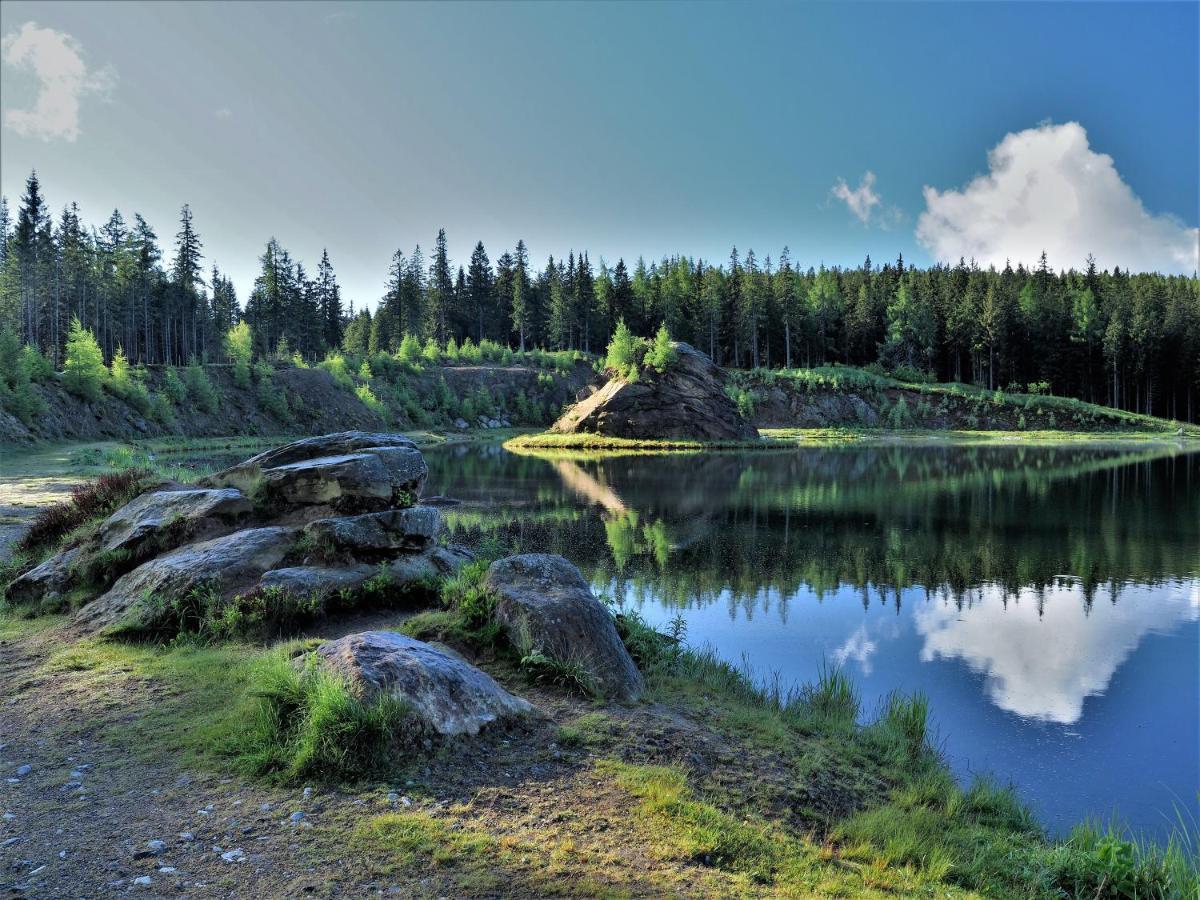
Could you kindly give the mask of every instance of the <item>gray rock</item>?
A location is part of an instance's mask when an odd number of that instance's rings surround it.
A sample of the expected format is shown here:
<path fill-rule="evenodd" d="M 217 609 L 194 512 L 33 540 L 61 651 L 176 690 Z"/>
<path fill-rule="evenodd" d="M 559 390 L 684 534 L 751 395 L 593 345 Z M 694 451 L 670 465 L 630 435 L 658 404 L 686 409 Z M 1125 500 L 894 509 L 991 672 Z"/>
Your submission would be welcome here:
<path fill-rule="evenodd" d="M 527 714 L 533 710 L 529 703 L 508 693 L 484 672 L 437 648 L 395 632 L 371 631 L 350 635 L 322 645 L 316 651 L 322 665 L 347 679 L 352 690 L 365 700 L 385 694 L 407 703 L 413 714 L 429 728 L 443 735 L 477 734 L 481 728 L 495 721 Z"/>
<path fill-rule="evenodd" d="M 560 556 L 544 554 L 525 554 L 501 559 L 490 565 L 484 583 L 497 594 L 496 618 L 512 642 L 523 651 L 536 650 L 553 659 L 577 663 L 588 673 L 596 690 L 602 695 L 623 700 L 636 700 L 644 690 L 644 681 L 618 634 L 612 617 L 593 594 L 587 582 L 577 568 Z"/>
<path fill-rule="evenodd" d="M 362 564 L 341 568 L 318 566 L 302 566 L 274 569 L 265 573 L 257 583 L 260 588 L 276 588 L 300 596 L 327 597 L 342 590 L 356 591 L 369 579 L 378 573 L 378 567 L 366 564 Z"/>
<path fill-rule="evenodd" d="M 561 433 L 583 432 L 638 439 L 668 438 L 708 440 L 754 440 L 759 436 L 756 428 L 744 419 L 725 391 L 725 374 L 707 356 L 685 343 L 676 342 L 677 362 L 662 374 L 650 369 L 641 371 L 636 382 L 628 382 L 622 377 L 613 377 L 603 388 L 572 406 L 552 426 L 550 430 Z"/>
<path fill-rule="evenodd" d="M 147 886 L 151 885 L 153 880 L 151 876 L 147 875 L 139 876 L 133 879 L 133 884 L 139 886 Z"/>
<path fill-rule="evenodd" d="M 289 819 L 293 822 L 299 822 L 305 818 L 305 813 L 301 811 L 297 810 L 290 815 Z"/>
<path fill-rule="evenodd" d="M 73 547 L 51 557 L 12 582 L 7 589 L 6 595 L 10 602 L 20 604 L 51 600 L 56 596 L 65 592 L 70 588 L 73 578 L 72 568 L 81 557 L 83 551 L 78 547 Z"/>
<path fill-rule="evenodd" d="M 90 630 L 131 629 L 154 629 L 167 612 L 165 600 L 186 596 L 192 590 L 209 589 L 223 596 L 231 596 L 256 584 L 263 573 L 276 567 L 292 547 L 297 533 L 293 528 L 265 527 L 243 530 L 205 542 L 186 546 L 149 561 L 118 579 L 108 592 L 81 608 L 75 619 L 76 624 Z"/>
<path fill-rule="evenodd" d="M 239 490 L 227 489 L 195 489 L 153 492 L 141 495 L 114 513 L 99 526 L 97 537 L 97 550 L 128 550 L 136 557 L 151 547 L 159 552 L 172 549 L 185 538 L 194 539 L 199 528 L 219 526 L 220 522 L 233 520 L 251 511 L 253 505 Z"/>
<path fill-rule="evenodd" d="M 32 770 L 32 766 L 29 764 L 23 764 L 16 769 L 16 774 L 19 778 L 29 774 Z"/>
<path fill-rule="evenodd" d="M 425 506 L 410 507 L 354 516 L 320 519 L 309 523 L 305 530 L 314 540 L 328 543 L 338 549 L 372 552 L 400 550 L 417 551 L 422 550 L 434 543 L 443 529 L 441 514 L 436 508 Z"/>

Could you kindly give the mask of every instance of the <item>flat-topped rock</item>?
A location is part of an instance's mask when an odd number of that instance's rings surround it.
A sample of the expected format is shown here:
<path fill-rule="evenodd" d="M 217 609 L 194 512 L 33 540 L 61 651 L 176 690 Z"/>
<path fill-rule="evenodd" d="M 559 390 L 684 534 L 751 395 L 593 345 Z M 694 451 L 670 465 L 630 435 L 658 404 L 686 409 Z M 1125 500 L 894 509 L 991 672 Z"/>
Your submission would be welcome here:
<path fill-rule="evenodd" d="M 357 515 L 316 520 L 306 526 L 305 531 L 316 542 L 327 543 L 336 548 L 364 552 L 373 552 L 403 550 L 420 551 L 434 543 L 443 529 L 442 517 L 437 509 L 428 505 Z"/>
<path fill-rule="evenodd" d="M 373 505 L 384 508 L 400 505 L 409 505 L 414 501 L 427 474 L 427 467 L 419 451 L 409 447 L 372 448 L 351 454 L 318 457 L 264 469 L 257 476 L 257 487 L 273 500 L 277 499 L 286 504 L 306 506 L 317 505 Z"/>
<path fill-rule="evenodd" d="M 108 591 L 79 610 L 74 623 L 88 630 L 125 630 L 152 631 L 178 614 L 173 606 L 186 600 L 193 592 L 210 591 L 222 596 L 230 596 L 253 587 L 264 573 L 278 566 L 294 545 L 298 532 L 292 528 L 264 527 L 243 530 L 204 542 L 185 546 L 144 563 L 118 579 Z"/>
<path fill-rule="evenodd" d="M 350 635 L 317 647 L 316 654 L 322 666 L 346 679 L 351 691 L 366 701 L 385 695 L 406 703 L 412 712 L 426 727 L 443 735 L 473 735 L 489 724 L 526 715 L 534 710 L 528 702 L 507 692 L 488 675 L 449 652 L 395 632 L 369 631 Z"/>
<path fill-rule="evenodd" d="M 677 361 L 662 374 L 647 368 L 639 373 L 638 380 L 631 382 L 622 377 L 613 377 L 604 387 L 570 407 L 551 427 L 551 431 L 562 433 L 591 433 L 633 439 L 754 440 L 759 437 L 757 429 L 742 417 L 737 407 L 727 394 L 725 373 L 709 358 L 686 343 L 674 343 Z"/>
<path fill-rule="evenodd" d="M 612 617 L 596 597 L 578 569 L 561 556 L 545 554 L 523 554 L 495 561 L 488 570 L 484 584 L 497 594 L 496 620 L 504 629 L 510 641 L 523 652 L 538 651 L 553 659 L 576 663 L 588 674 L 596 691 L 605 696 L 623 700 L 636 700 L 644 692 L 644 681 L 618 634 Z"/>
<path fill-rule="evenodd" d="M 205 489 L 201 488 L 150 492 L 139 496 L 114 513 L 99 526 L 96 537 L 96 549 L 103 551 L 126 550 L 137 556 L 152 542 L 159 551 L 171 549 L 184 538 L 195 536 L 195 529 L 234 520 L 251 512 L 252 504 L 237 488 Z"/>

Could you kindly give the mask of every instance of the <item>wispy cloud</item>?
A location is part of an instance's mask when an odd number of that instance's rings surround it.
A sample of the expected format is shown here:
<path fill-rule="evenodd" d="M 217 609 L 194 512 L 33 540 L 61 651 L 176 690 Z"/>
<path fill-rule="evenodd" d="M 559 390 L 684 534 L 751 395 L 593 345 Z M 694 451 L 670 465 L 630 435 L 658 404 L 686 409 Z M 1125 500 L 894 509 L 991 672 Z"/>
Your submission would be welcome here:
<path fill-rule="evenodd" d="M 4 36 L 0 46 L 0 54 L 5 65 L 33 73 L 40 86 L 32 108 L 5 110 L 4 125 L 22 136 L 51 140 L 59 139 L 74 142 L 80 134 L 79 119 L 81 99 L 89 94 L 107 98 L 116 83 L 115 71 L 109 65 L 100 69 L 89 69 L 84 59 L 82 46 L 70 34 L 42 27 L 31 21 Z"/>
<path fill-rule="evenodd" d="M 873 225 L 887 230 L 905 217 L 898 207 L 885 205 L 882 196 L 875 189 L 876 175 L 868 169 L 863 175 L 857 188 L 851 188 L 844 178 L 839 178 L 830 191 L 830 196 L 843 202 L 854 216 L 865 225 Z"/>
<path fill-rule="evenodd" d="M 227 119 L 231 118 L 233 114 L 231 108 L 222 106 L 214 111 L 214 116 L 219 119 Z"/>
<path fill-rule="evenodd" d="M 1009 134 L 988 154 L 989 174 L 978 176 L 962 188 L 940 191 L 927 185 L 924 189 L 926 208 L 917 221 L 916 237 L 940 261 L 954 262 L 963 257 L 1002 267 L 1008 260 L 1033 264 L 1044 249 L 1051 262 L 1062 267 L 1081 266 L 1090 252 L 1105 267 L 1116 265 L 1142 270 L 1190 273 L 1200 267 L 1200 230 L 1165 215 L 1151 215 L 1117 170 L 1112 157 L 1091 150 L 1086 130 L 1077 122 L 1046 124 Z"/>

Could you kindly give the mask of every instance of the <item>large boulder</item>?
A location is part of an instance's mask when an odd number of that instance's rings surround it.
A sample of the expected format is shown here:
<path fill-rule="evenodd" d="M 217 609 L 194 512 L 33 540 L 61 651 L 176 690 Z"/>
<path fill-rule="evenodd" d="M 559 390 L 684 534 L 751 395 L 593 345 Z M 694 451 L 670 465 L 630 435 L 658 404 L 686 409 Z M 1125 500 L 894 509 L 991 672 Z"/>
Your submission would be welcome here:
<path fill-rule="evenodd" d="M 339 550 L 369 553 L 403 550 L 420 551 L 435 543 L 443 528 L 441 513 L 435 508 L 426 505 L 359 515 L 320 519 L 307 524 L 305 531 L 315 543 L 328 545 Z"/>
<path fill-rule="evenodd" d="M 212 592 L 221 597 L 229 597 L 253 587 L 264 573 L 277 567 L 293 547 L 298 533 L 294 528 L 265 527 L 247 529 L 204 542 L 185 546 L 144 563 L 117 580 L 107 592 L 79 610 L 74 623 L 87 630 L 154 631 L 180 614 L 178 606 L 197 592 Z"/>
<path fill-rule="evenodd" d="M 528 702 L 507 692 L 485 673 L 445 650 L 400 634 L 388 631 L 368 631 L 347 636 L 320 646 L 316 652 L 322 666 L 346 679 L 351 691 L 366 701 L 386 695 L 406 703 L 413 714 L 429 729 L 443 735 L 477 734 L 487 724 L 529 714 L 533 708 Z"/>
<path fill-rule="evenodd" d="M 195 538 L 200 531 L 220 527 L 225 523 L 234 521 L 252 511 L 252 503 L 236 488 L 219 489 L 192 489 L 157 491 L 141 495 L 115 512 L 99 526 L 92 549 L 100 551 L 127 551 L 136 558 L 151 549 L 160 551 L 172 549 L 185 538 Z"/>
<path fill-rule="evenodd" d="M 592 433 L 616 437 L 638 439 L 754 440 L 759 437 L 756 428 L 743 418 L 725 390 L 725 373 L 707 356 L 685 343 L 678 342 L 674 344 L 677 353 L 677 361 L 661 374 L 650 368 L 642 370 L 634 383 L 618 376 L 613 378 L 602 388 L 569 408 L 551 427 L 551 431 L 562 433 Z"/>
<path fill-rule="evenodd" d="M 74 579 L 74 568 L 83 553 L 79 547 L 74 547 L 52 556 L 10 583 L 5 593 L 9 602 L 22 605 L 38 602 L 45 603 L 52 603 L 69 590 Z"/>
<path fill-rule="evenodd" d="M 264 453 L 203 479 L 202 484 L 214 487 L 232 487 L 285 505 L 384 508 L 413 504 L 429 472 L 422 456 L 412 441 L 402 436 L 361 432 L 345 432 L 297 441 Z"/>
<path fill-rule="evenodd" d="M 621 700 L 636 701 L 644 691 L 644 681 L 618 634 L 612 617 L 595 596 L 579 570 L 561 556 L 544 554 L 526 554 L 504 558 L 493 563 L 486 574 L 485 585 L 497 595 L 496 619 L 514 645 L 524 652 L 538 651 L 550 658 L 580 666 L 599 694 Z"/>

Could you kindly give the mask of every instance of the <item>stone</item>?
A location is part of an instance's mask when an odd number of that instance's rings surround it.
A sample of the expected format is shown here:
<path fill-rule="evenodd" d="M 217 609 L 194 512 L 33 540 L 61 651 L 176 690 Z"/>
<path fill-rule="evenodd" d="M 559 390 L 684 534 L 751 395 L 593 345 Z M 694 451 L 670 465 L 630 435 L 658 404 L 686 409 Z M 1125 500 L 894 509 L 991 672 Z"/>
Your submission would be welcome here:
<path fill-rule="evenodd" d="M 299 822 L 305 818 L 304 812 L 297 810 L 290 815 L 289 819 L 293 822 Z"/>
<path fill-rule="evenodd" d="M 133 884 L 139 886 L 147 886 L 151 885 L 153 880 L 151 876 L 147 875 L 139 876 L 133 879 Z"/>
<path fill-rule="evenodd" d="M 508 693 L 487 674 L 441 649 L 398 633 L 387 631 L 370 631 L 350 635 L 321 645 L 315 652 L 325 668 L 347 679 L 352 691 L 365 701 L 385 694 L 406 703 L 415 717 L 431 730 L 443 735 L 474 735 L 490 723 L 526 715 L 534 709 L 528 702 Z"/>
<path fill-rule="evenodd" d="M 152 851 L 156 853 L 160 852 L 166 847 L 165 841 L 161 840 L 151 840 L 147 842 L 147 847 Z"/>
<path fill-rule="evenodd" d="M 19 777 L 23 777 L 29 774 L 32 770 L 32 766 L 29 764 L 23 764 L 16 769 L 16 775 Z"/>
<path fill-rule="evenodd" d="M 327 543 L 338 549 L 348 550 L 352 552 L 419 551 L 435 543 L 443 528 L 441 514 L 436 508 L 425 506 L 408 507 L 354 516 L 320 519 L 307 524 L 305 531 L 315 542 Z"/>
<path fill-rule="evenodd" d="M 562 433 L 591 433 L 634 439 L 757 440 L 759 436 L 756 428 L 743 418 L 725 390 L 725 373 L 705 355 L 686 343 L 676 342 L 677 362 L 662 374 L 648 368 L 640 372 L 637 382 L 630 382 L 621 376 L 614 377 L 602 388 L 569 408 L 551 427 L 551 431 Z"/>
<path fill-rule="evenodd" d="M 173 549 L 186 538 L 194 539 L 199 528 L 219 526 L 222 521 L 231 521 L 250 512 L 253 504 L 239 491 L 232 488 L 220 489 L 193 489 L 151 492 L 138 497 L 114 513 L 99 526 L 95 549 L 103 551 L 126 550 L 136 557 L 152 548 L 158 552 Z"/>
<path fill-rule="evenodd" d="M 80 609 L 75 619 L 76 624 L 88 630 L 153 630 L 168 611 L 165 607 L 166 600 L 183 597 L 193 590 L 210 589 L 223 596 L 232 596 L 255 585 L 264 573 L 276 567 L 293 547 L 297 534 L 294 528 L 264 527 L 247 529 L 197 544 L 188 545 L 144 563 L 118 579 L 109 591 Z"/>
<path fill-rule="evenodd" d="M 524 652 L 536 650 L 553 659 L 578 663 L 589 676 L 596 691 L 604 696 L 627 701 L 637 700 L 644 691 L 644 681 L 618 634 L 612 617 L 596 597 L 578 569 L 561 556 L 545 554 L 525 554 L 497 560 L 489 567 L 484 584 L 497 595 L 496 619 L 514 645 Z"/>
<path fill-rule="evenodd" d="M 299 566 L 274 569 L 264 573 L 258 583 L 260 589 L 279 589 L 297 596 L 315 596 L 324 598 L 343 590 L 356 591 L 379 571 L 378 567 L 366 564 L 360 564 L 341 568 L 322 566 Z"/>
<path fill-rule="evenodd" d="M 51 600 L 69 589 L 73 579 L 72 568 L 82 556 L 81 547 L 73 547 L 51 557 L 13 581 L 5 592 L 10 603 L 21 604 Z"/>
<path fill-rule="evenodd" d="M 371 463 L 342 461 L 340 471 L 328 461 L 347 457 L 372 456 L 381 461 L 395 493 L 407 491 L 417 496 L 428 470 L 414 443 L 403 435 L 350 431 L 302 439 L 265 452 L 201 480 L 202 485 L 213 487 L 236 487 L 247 493 L 265 478 L 286 492 L 303 493 L 305 483 L 311 485 L 310 492 L 322 493 L 316 482 L 322 469 L 327 469 L 330 477 L 341 480 L 352 496 L 377 496 L 379 489 L 380 470 Z M 307 465 L 319 460 L 326 461 L 315 466 Z"/>
<path fill-rule="evenodd" d="M 287 504 L 298 505 L 367 504 L 383 507 L 392 505 L 403 492 L 416 496 L 428 471 L 419 451 L 409 448 L 382 448 L 376 450 L 338 456 L 320 457 L 263 470 L 261 477 L 265 491 Z"/>

